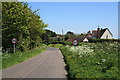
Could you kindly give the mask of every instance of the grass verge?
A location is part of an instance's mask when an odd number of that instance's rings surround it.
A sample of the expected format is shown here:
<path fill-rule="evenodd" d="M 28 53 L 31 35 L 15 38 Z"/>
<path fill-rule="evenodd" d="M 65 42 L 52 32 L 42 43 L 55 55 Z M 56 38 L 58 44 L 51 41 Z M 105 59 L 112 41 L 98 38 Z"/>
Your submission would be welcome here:
<path fill-rule="evenodd" d="M 41 53 L 46 50 L 47 47 L 44 45 L 43 46 L 35 48 L 32 50 L 31 50 L 24 52 L 16 52 L 15 54 L 11 53 L 3 53 L 2 56 L 2 69 L 3 69 L 16 65 L 14 64 L 18 64 L 28 59 Z"/>
<path fill-rule="evenodd" d="M 83 80 L 107 80 L 105 79 L 110 80 L 117 80 L 119 78 L 120 80 L 120 77 L 117 75 L 119 74 L 118 67 L 118 44 L 116 43 L 86 43 L 88 44 L 84 44 L 79 46 L 73 47 L 75 46 L 63 46 L 60 48 L 64 56 L 64 59 L 66 63 L 66 67 L 68 74 L 68 78 L 74 78 L 74 80 L 80 78 Z"/>

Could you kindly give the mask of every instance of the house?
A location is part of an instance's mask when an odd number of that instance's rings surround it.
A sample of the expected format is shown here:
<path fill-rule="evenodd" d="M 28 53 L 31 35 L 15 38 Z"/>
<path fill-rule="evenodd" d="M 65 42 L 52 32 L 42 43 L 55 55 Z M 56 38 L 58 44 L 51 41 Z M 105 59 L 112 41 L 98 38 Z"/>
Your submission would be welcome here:
<path fill-rule="evenodd" d="M 100 30 L 99 25 L 97 29 L 98 30 L 92 30 L 92 34 L 91 31 L 88 31 L 87 35 L 86 33 L 86 37 L 91 37 L 97 39 L 112 39 L 113 37 L 113 36 L 109 29 L 107 28 L 103 29 L 101 28 Z"/>
<path fill-rule="evenodd" d="M 89 42 L 89 39 L 85 36 L 79 36 L 81 37 L 76 37 L 67 39 L 66 41 L 69 41 L 74 42 L 72 41 L 77 40 L 79 42 Z"/>
<path fill-rule="evenodd" d="M 97 29 L 97 30 L 88 31 L 87 34 L 84 35 L 79 37 L 70 38 L 65 41 L 73 41 L 75 39 L 80 42 L 89 42 L 92 38 L 97 39 L 112 39 L 113 35 L 112 34 L 108 28 L 103 29 L 101 28 L 100 30 L 99 25 Z"/>

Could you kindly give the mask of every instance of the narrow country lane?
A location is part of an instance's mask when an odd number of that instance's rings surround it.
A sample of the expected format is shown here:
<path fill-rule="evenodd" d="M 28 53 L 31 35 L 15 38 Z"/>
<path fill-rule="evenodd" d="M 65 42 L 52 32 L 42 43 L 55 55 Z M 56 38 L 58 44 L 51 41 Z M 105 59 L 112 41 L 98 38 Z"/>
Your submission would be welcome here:
<path fill-rule="evenodd" d="M 21 63 L 9 68 L 3 70 L 2 73 L 2 78 L 66 78 L 66 73 L 64 60 L 60 50 L 56 48 L 51 47 L 47 47 L 49 48 L 44 52 L 40 54 L 39 55 L 32 58 L 26 61 Z"/>

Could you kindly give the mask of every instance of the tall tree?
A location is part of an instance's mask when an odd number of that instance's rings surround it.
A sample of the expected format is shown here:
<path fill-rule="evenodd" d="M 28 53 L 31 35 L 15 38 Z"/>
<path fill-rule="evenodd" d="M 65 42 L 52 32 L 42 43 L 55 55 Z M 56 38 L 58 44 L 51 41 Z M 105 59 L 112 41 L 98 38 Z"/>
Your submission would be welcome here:
<path fill-rule="evenodd" d="M 43 22 L 40 18 L 40 17 L 36 12 L 39 10 L 33 11 L 32 12 L 31 8 L 28 8 L 28 4 L 27 3 L 19 2 L 3 2 L 2 5 L 2 31 L 3 35 L 2 33 L 3 39 L 3 45 L 2 45 L 4 49 L 13 47 L 11 42 L 12 38 L 16 38 L 18 41 L 17 45 L 19 49 L 23 50 L 29 48 L 31 43 L 37 43 L 32 45 L 35 47 L 35 45 L 41 41 L 40 35 L 43 31 L 43 28 L 46 27 L 47 27 L 47 25 L 43 23 Z"/>
<path fill-rule="evenodd" d="M 44 43 L 49 44 L 51 40 L 50 41 L 50 37 L 56 37 L 58 35 L 56 33 L 50 30 L 48 30 L 46 29 L 44 34 L 41 35 L 41 37 L 44 41 Z"/>
<path fill-rule="evenodd" d="M 70 31 L 68 31 L 64 36 L 65 40 L 67 40 L 69 38 L 74 37 L 74 33 Z"/>
<path fill-rule="evenodd" d="M 68 35 L 74 35 L 74 33 L 70 31 L 69 31 L 65 34 Z"/>

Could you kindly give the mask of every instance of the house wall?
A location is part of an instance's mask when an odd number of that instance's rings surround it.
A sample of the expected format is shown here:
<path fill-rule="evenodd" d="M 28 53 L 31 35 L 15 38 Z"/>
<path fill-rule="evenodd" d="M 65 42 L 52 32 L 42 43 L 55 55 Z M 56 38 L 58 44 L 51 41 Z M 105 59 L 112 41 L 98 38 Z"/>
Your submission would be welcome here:
<path fill-rule="evenodd" d="M 103 35 L 102 35 L 100 39 L 112 39 L 112 36 L 108 30 L 106 30 Z"/>
<path fill-rule="evenodd" d="M 82 41 L 84 42 L 88 42 L 88 39 L 86 38 Z"/>

